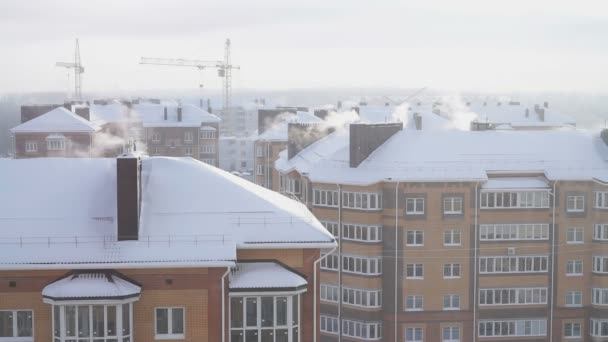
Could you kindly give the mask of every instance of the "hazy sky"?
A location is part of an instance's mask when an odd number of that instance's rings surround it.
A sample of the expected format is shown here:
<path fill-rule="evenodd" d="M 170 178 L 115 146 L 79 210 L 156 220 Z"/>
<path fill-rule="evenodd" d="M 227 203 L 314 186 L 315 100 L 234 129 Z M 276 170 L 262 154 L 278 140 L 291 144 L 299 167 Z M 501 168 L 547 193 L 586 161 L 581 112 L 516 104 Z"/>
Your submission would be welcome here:
<path fill-rule="evenodd" d="M 110 91 L 197 87 L 202 75 L 196 69 L 138 65 L 140 56 L 176 58 L 222 59 L 224 38 L 230 37 L 233 43 L 233 62 L 243 68 L 234 75 L 234 87 L 271 89 L 325 87 L 428 87 L 462 90 L 509 91 L 514 90 L 579 91 L 605 92 L 608 88 L 608 1 L 466 0 L 429 1 L 280 0 L 232 1 L 223 0 L 161 1 L 151 0 L 55 1 L 0 0 L 0 92 L 27 91 L 66 91 L 68 87 L 67 70 L 55 67 L 55 61 L 73 61 L 74 37 L 80 38 L 82 60 L 86 70 L 83 83 L 85 91 Z M 218 88 L 222 83 L 212 70 L 202 73 L 203 83 L 210 88 Z"/>

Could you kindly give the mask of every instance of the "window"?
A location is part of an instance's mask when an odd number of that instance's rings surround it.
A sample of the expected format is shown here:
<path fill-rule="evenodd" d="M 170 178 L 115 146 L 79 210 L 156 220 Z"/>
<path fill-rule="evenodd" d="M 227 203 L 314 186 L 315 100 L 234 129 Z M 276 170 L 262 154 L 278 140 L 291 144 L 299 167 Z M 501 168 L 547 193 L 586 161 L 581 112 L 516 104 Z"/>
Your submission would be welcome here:
<path fill-rule="evenodd" d="M 36 141 L 26 141 L 25 144 L 25 152 L 37 152 L 38 148 L 38 145 Z"/>
<path fill-rule="evenodd" d="M 344 272 L 351 273 L 360 274 L 377 275 L 382 274 L 382 261 L 381 257 L 372 257 L 354 256 L 342 255 L 342 269 Z"/>
<path fill-rule="evenodd" d="M 487 305 L 528 305 L 547 304 L 547 299 L 548 291 L 546 287 L 538 287 L 534 288 L 499 288 L 479 289 L 479 302 L 480 306 Z"/>
<path fill-rule="evenodd" d="M 280 178 L 280 183 L 283 183 L 281 187 L 284 193 L 291 194 L 299 195 L 301 192 L 301 183 L 299 179 L 293 179 L 287 176 L 283 176 L 281 177 Z"/>
<path fill-rule="evenodd" d="M 205 154 L 215 153 L 215 145 L 211 144 L 207 144 L 203 145 L 200 145 L 200 153 L 207 153 Z"/>
<path fill-rule="evenodd" d="M 453 230 L 446 230 L 444 233 L 444 246 L 460 246 L 461 244 L 461 231 L 452 229 Z"/>
<path fill-rule="evenodd" d="M 265 170 L 264 165 L 256 165 L 256 174 L 259 175 L 263 175 L 265 174 L 264 171 Z"/>
<path fill-rule="evenodd" d="M 381 290 L 368 290 L 358 289 L 343 287 L 342 290 L 343 296 L 342 300 L 344 304 L 346 304 L 363 307 L 381 307 Z"/>
<path fill-rule="evenodd" d="M 174 307 L 170 308 L 155 308 L 155 339 L 182 339 L 185 337 L 184 308 L 180 307 Z"/>
<path fill-rule="evenodd" d="M 582 291 L 567 291 L 566 293 L 565 302 L 565 306 L 570 307 L 578 307 L 582 306 L 582 295 L 583 297 Z"/>
<path fill-rule="evenodd" d="M 451 294 L 447 294 L 449 295 L 444 295 L 443 300 L 443 310 L 460 310 L 460 297 L 459 295 Z"/>
<path fill-rule="evenodd" d="M 406 298 L 406 302 L 405 307 L 406 311 L 422 311 L 423 309 L 423 304 L 424 300 L 422 295 L 408 295 Z"/>
<path fill-rule="evenodd" d="M 495 256 L 493 257 L 480 257 L 479 262 L 479 272 L 482 274 L 509 273 L 536 273 L 547 272 L 548 268 L 548 256 Z"/>
<path fill-rule="evenodd" d="M 0 310 L 0 341 L 33 341 L 33 311 L 29 310 Z"/>
<path fill-rule="evenodd" d="M 463 205 L 463 198 L 461 197 L 445 197 L 443 200 L 443 213 L 447 215 L 462 214 Z"/>
<path fill-rule="evenodd" d="M 332 207 L 338 207 L 338 191 L 334 190 L 313 189 L 313 205 L 319 206 Z"/>
<path fill-rule="evenodd" d="M 339 328 L 338 319 L 335 317 L 328 316 L 324 315 L 320 315 L 320 331 L 323 332 L 333 334 L 338 334 L 339 332 Z"/>
<path fill-rule="evenodd" d="M 460 327 L 443 327 L 442 332 L 442 342 L 460 342 Z"/>
<path fill-rule="evenodd" d="M 410 230 L 412 231 L 407 231 L 406 236 L 406 245 L 409 246 L 423 246 L 423 232 L 418 230 Z"/>
<path fill-rule="evenodd" d="M 357 209 L 364 210 L 377 210 L 382 209 L 382 193 L 368 193 L 362 192 L 342 191 L 342 204 L 343 208 Z"/>
<path fill-rule="evenodd" d="M 608 319 L 597 319 L 591 318 L 591 336 L 594 337 L 608 337 Z"/>
<path fill-rule="evenodd" d="M 584 196 L 580 195 L 575 195 L 577 196 L 571 195 L 573 196 L 567 196 L 567 201 L 566 206 L 567 212 L 584 212 Z"/>
<path fill-rule="evenodd" d="M 160 142 L 161 140 L 161 134 L 158 132 L 154 132 L 152 135 L 152 141 L 155 142 Z"/>
<path fill-rule="evenodd" d="M 592 270 L 595 273 L 608 273 L 608 256 L 594 256 L 593 255 L 592 260 L 593 265 Z"/>
<path fill-rule="evenodd" d="M 569 260 L 567 261 L 566 274 L 568 276 L 578 276 L 582 275 L 583 271 L 583 261 L 581 260 Z"/>
<path fill-rule="evenodd" d="M 423 264 L 407 264 L 406 267 L 406 278 L 409 279 L 423 279 L 424 275 L 424 273 Z"/>
<path fill-rule="evenodd" d="M 335 237 L 338 238 L 339 236 L 339 226 L 337 222 L 325 221 L 320 221 L 323 226 Z"/>
<path fill-rule="evenodd" d="M 516 240 L 548 240 L 549 236 L 549 224 L 529 223 L 531 224 L 484 224 L 480 225 L 480 241 L 493 241 Z"/>
<path fill-rule="evenodd" d="M 52 314 L 53 330 L 54 342 L 68 342 L 73 341 L 88 342 L 92 339 L 96 342 L 103 342 L 130 341 L 133 329 L 132 322 L 132 304 L 130 303 L 115 305 L 53 305 Z"/>
<path fill-rule="evenodd" d="M 547 328 L 546 319 L 523 319 L 521 320 L 480 320 L 478 326 L 478 336 L 481 337 L 506 336 L 546 336 Z"/>
<path fill-rule="evenodd" d="M 215 139 L 216 135 L 216 133 L 214 129 L 202 129 L 200 130 L 199 139 Z"/>
<path fill-rule="evenodd" d="M 447 279 L 460 278 L 460 274 L 461 266 L 460 264 L 444 264 L 443 273 L 443 277 Z"/>
<path fill-rule="evenodd" d="M 481 202 L 480 209 L 506 209 L 529 208 L 549 208 L 549 191 L 542 190 L 544 191 L 529 191 L 507 192 L 481 192 Z"/>
<path fill-rule="evenodd" d="M 283 295 L 277 296 L 267 295 L 265 296 L 234 296 L 230 298 L 230 332 L 231 336 L 230 340 L 233 342 L 258 341 L 261 337 L 261 341 L 273 341 L 276 337 L 276 341 L 293 342 L 300 341 L 300 295 Z"/>
<path fill-rule="evenodd" d="M 580 323 L 570 322 L 566 322 L 568 323 L 564 323 L 564 337 L 567 338 L 578 338 L 582 337 L 581 334 L 581 325 Z"/>
<path fill-rule="evenodd" d="M 256 157 L 263 157 L 264 155 L 264 146 L 256 146 L 255 151 L 256 149 Z"/>
<path fill-rule="evenodd" d="M 215 165 L 216 163 L 215 158 L 201 158 L 201 161 L 204 163 L 211 165 Z"/>
<path fill-rule="evenodd" d="M 580 228 L 569 228 L 567 231 L 567 243 L 570 244 L 579 244 L 584 242 L 584 229 L 579 227 Z"/>
<path fill-rule="evenodd" d="M 597 305 L 608 305 L 608 288 L 592 288 L 592 304 Z"/>
<path fill-rule="evenodd" d="M 321 269 L 328 270 L 338 270 L 339 266 L 338 256 L 339 255 L 333 253 L 324 258 L 323 257 L 328 254 L 321 254 L 322 259 L 321 260 L 320 265 L 321 263 Z"/>
<path fill-rule="evenodd" d="M 343 336 L 351 337 L 368 340 L 377 340 L 382 338 L 382 323 L 378 322 L 363 322 L 345 319 L 342 319 L 342 332 Z"/>
<path fill-rule="evenodd" d="M 594 208 L 604 209 L 608 209 L 608 192 L 606 191 L 597 191 L 595 192 L 594 193 Z"/>
<path fill-rule="evenodd" d="M 48 140 L 47 141 L 47 149 L 56 151 L 59 150 L 65 150 L 65 139 L 50 139 Z"/>
<path fill-rule="evenodd" d="M 193 141 L 193 132 L 191 131 L 185 131 L 184 134 L 184 142 L 187 143 L 192 143 Z"/>
<path fill-rule="evenodd" d="M 407 198 L 406 201 L 406 214 L 409 215 L 420 215 L 424 214 L 424 198 Z"/>
<path fill-rule="evenodd" d="M 594 227 L 593 239 L 596 240 L 604 241 L 608 241 L 608 224 L 595 224 Z"/>
<path fill-rule="evenodd" d="M 405 341 L 408 342 L 422 342 L 423 340 L 423 328 L 419 327 L 409 327 L 405 329 Z"/>
<path fill-rule="evenodd" d="M 378 242 L 382 241 L 382 230 L 380 226 L 352 224 L 347 223 L 343 225 L 342 236 L 345 240 L 357 241 L 366 242 Z"/>
<path fill-rule="evenodd" d="M 339 300 L 339 287 L 337 286 L 329 285 L 325 284 L 321 284 L 320 287 L 320 294 L 321 292 L 320 299 L 323 301 L 334 302 L 338 302 Z"/>
<path fill-rule="evenodd" d="M 185 149 L 184 154 L 188 156 L 191 156 L 193 152 L 192 151 L 192 146 L 185 146 Z"/>

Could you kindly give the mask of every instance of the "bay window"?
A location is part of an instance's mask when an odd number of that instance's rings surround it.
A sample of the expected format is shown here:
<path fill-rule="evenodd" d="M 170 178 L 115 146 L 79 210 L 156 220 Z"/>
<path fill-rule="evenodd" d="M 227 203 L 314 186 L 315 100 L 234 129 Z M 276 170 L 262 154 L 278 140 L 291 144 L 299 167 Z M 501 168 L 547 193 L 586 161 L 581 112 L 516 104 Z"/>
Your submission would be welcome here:
<path fill-rule="evenodd" d="M 296 342 L 300 341 L 300 294 L 294 295 L 274 295 L 252 296 L 231 296 L 230 301 L 230 342 L 261 342 L 265 341 L 286 342 Z"/>
<path fill-rule="evenodd" d="M 131 342 L 133 329 L 132 322 L 132 303 L 116 304 L 107 304 L 79 305 L 74 303 L 67 305 L 53 305 L 52 313 L 53 331 L 53 342 Z"/>

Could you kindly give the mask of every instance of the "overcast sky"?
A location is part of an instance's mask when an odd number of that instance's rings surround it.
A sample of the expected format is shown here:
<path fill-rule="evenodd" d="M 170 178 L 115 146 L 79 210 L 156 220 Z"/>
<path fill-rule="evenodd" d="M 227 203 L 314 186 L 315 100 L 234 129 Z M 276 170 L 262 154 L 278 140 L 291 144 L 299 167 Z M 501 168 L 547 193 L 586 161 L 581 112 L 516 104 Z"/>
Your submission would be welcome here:
<path fill-rule="evenodd" d="M 0 0 L 0 92 L 31 91 L 65 91 L 69 88 L 67 70 L 55 67 L 56 61 L 73 61 L 75 37 L 79 37 L 83 64 L 85 64 L 84 91 L 111 91 L 198 87 L 201 77 L 207 88 L 220 88 L 221 82 L 213 71 L 198 72 L 194 69 L 139 65 L 139 57 L 222 59 L 224 39 L 231 38 L 233 63 L 242 67 L 234 73 L 234 88 L 276 89 L 324 87 L 429 87 L 456 90 L 506 91 L 554 91 L 605 92 L 608 88 L 608 1 L 508 0 L 387 1 L 317 0 L 297 1 L 157 0 L 49 1 Z"/>

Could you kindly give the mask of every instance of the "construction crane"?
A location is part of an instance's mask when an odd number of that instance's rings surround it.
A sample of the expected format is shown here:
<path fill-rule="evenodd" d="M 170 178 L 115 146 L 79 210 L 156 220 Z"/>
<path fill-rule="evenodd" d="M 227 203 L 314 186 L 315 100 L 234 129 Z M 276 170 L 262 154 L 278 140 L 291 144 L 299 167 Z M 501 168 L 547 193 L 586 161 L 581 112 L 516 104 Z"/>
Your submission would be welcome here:
<path fill-rule="evenodd" d="M 70 69 L 74 69 L 74 73 L 75 87 L 74 95 L 76 100 L 82 100 L 82 78 L 81 74 L 84 73 L 84 68 L 81 63 L 80 53 L 79 48 L 79 42 L 76 38 L 75 54 L 74 63 L 66 62 L 57 62 L 56 66 Z"/>
<path fill-rule="evenodd" d="M 139 64 L 147 64 L 158 65 L 175 66 L 194 67 L 200 70 L 208 68 L 217 68 L 218 76 L 223 78 L 223 104 L 224 108 L 228 108 L 231 106 L 232 84 L 232 69 L 240 69 L 240 67 L 231 64 L 230 47 L 231 46 L 230 39 L 227 39 L 225 43 L 224 53 L 224 57 L 223 61 L 211 61 L 199 60 L 177 59 L 151 58 L 142 57 Z M 202 84 L 200 86 L 202 89 Z"/>

